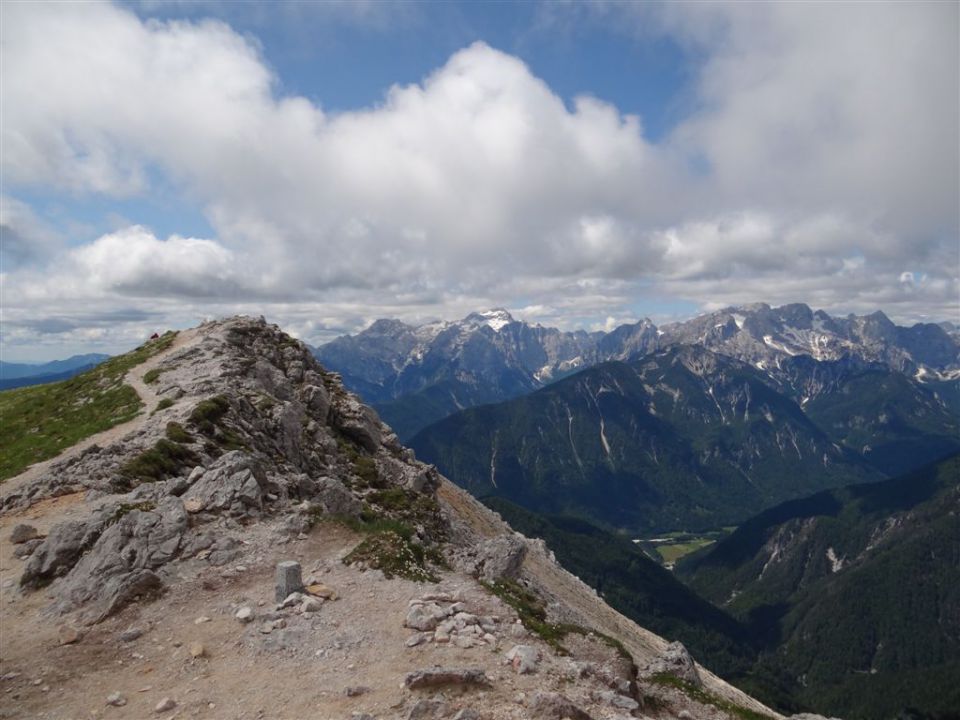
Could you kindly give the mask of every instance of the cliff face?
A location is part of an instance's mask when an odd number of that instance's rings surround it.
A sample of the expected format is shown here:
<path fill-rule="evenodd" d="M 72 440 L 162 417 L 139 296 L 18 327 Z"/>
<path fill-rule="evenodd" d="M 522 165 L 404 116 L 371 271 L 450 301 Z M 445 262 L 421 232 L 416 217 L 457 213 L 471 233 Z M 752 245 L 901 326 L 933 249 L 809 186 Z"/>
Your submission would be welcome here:
<path fill-rule="evenodd" d="M 339 377 L 320 368 L 306 347 L 260 319 L 236 318 L 181 332 L 171 346 L 126 376 L 147 406 L 138 418 L 92 438 L 4 483 L 0 533 L 15 535 L 2 549 L 5 704 L 6 717 L 74 717 L 95 711 L 130 717 L 179 713 L 205 717 L 436 718 L 591 717 L 721 717 L 750 710 L 776 715 L 692 663 L 683 650 L 643 630 L 605 605 L 589 588 L 558 566 L 543 543 L 526 539 L 403 447 L 376 414 L 343 389 Z"/>

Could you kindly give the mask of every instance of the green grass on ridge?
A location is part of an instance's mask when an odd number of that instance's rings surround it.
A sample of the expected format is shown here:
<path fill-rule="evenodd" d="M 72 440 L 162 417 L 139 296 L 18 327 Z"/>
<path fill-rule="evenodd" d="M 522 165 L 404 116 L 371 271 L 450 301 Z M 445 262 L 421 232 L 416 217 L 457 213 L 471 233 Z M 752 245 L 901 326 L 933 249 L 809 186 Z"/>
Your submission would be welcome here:
<path fill-rule="evenodd" d="M 141 411 L 142 403 L 134 389 L 123 383 L 123 378 L 130 369 L 169 347 L 177 334 L 171 331 L 128 353 L 110 359 L 88 371 L 62 382 L 16 389 L 0 392 L 0 481 L 16 476 L 30 465 L 53 457 L 85 438 L 132 419 Z"/>

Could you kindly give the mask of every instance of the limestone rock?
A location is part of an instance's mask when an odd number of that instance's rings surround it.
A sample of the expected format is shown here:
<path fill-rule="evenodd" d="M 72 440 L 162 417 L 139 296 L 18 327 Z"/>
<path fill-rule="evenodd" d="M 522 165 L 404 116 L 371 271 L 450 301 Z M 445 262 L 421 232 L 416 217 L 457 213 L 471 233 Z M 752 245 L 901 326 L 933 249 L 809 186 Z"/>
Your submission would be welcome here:
<path fill-rule="evenodd" d="M 481 668 L 433 668 L 414 671 L 407 674 L 404 683 L 408 689 L 416 689 L 449 685 L 466 685 L 489 686 L 490 681 Z"/>
<path fill-rule="evenodd" d="M 240 622 L 245 624 L 251 622 L 255 616 L 254 610 L 248 606 L 241 607 L 236 613 L 234 617 Z"/>
<path fill-rule="evenodd" d="M 263 493 L 262 486 L 267 483 L 262 469 L 255 459 L 246 452 L 235 450 L 224 454 L 208 469 L 183 497 L 184 503 L 189 503 L 191 508 L 196 507 L 198 502 L 205 512 L 227 512 L 238 517 L 250 513 L 257 514 L 263 509 Z"/>
<path fill-rule="evenodd" d="M 106 704 L 110 706 L 121 707 L 126 705 L 127 701 L 125 697 L 119 692 L 114 692 L 109 695 L 106 699 Z"/>
<path fill-rule="evenodd" d="M 532 646 L 526 645 L 516 645 L 506 654 L 506 658 L 513 668 L 518 674 L 527 674 L 535 672 L 538 666 L 540 658 L 540 653 L 538 649 Z"/>
<path fill-rule="evenodd" d="M 25 559 L 33 554 L 33 553 L 39 546 L 43 544 L 43 540 L 39 538 L 35 538 L 14 546 L 13 555 L 19 559 Z"/>
<path fill-rule="evenodd" d="M 123 631 L 120 635 L 120 640 L 124 642 L 131 642 L 136 640 L 143 635 L 143 630 L 137 627 L 133 627 Z"/>
<path fill-rule="evenodd" d="M 75 628 L 68 626 L 61 626 L 58 631 L 58 641 L 60 645 L 69 645 L 78 642 L 82 637 L 81 633 Z"/>
<path fill-rule="evenodd" d="M 25 524 L 17 524 L 13 529 L 10 536 L 10 542 L 13 544 L 18 544 L 33 540 L 39 537 L 37 529 L 31 525 Z"/>
<path fill-rule="evenodd" d="M 541 691 L 536 691 L 529 700 L 528 705 L 532 717 L 538 720 L 592 720 L 590 716 L 566 697 L 558 693 Z"/>
<path fill-rule="evenodd" d="M 434 718 L 441 718 L 445 713 L 445 703 L 435 699 L 424 698 L 417 701 L 411 709 L 407 716 L 407 720 L 430 720 Z"/>
<path fill-rule="evenodd" d="M 380 419 L 373 409 L 358 402 L 350 396 L 346 401 L 338 405 L 335 409 L 334 425 L 343 433 L 369 452 L 375 452 L 380 445 L 382 436 Z"/>
<path fill-rule="evenodd" d="M 517 579 L 527 550 L 526 543 L 515 535 L 502 535 L 487 540 L 479 544 L 476 549 L 475 573 L 482 579 L 488 582 Z"/>
<path fill-rule="evenodd" d="M 94 521 L 67 521 L 54 526 L 42 544 L 34 552 L 25 568 L 20 580 L 20 586 L 29 589 L 35 589 L 44 585 L 55 578 L 66 574 L 76 563 L 84 551 L 95 542 L 101 531 L 101 524 Z"/>
<path fill-rule="evenodd" d="M 647 666 L 643 673 L 644 676 L 650 676 L 662 673 L 668 673 L 697 687 L 702 687 L 702 682 L 693 659 L 682 643 L 676 641 L 671 643 L 664 651 Z"/>
<path fill-rule="evenodd" d="M 362 509 L 362 503 L 339 480 L 328 477 L 322 477 L 316 483 L 312 493 L 312 498 L 323 510 L 325 514 L 352 517 L 358 517 Z"/>
<path fill-rule="evenodd" d="M 449 616 L 449 611 L 432 602 L 423 604 L 414 605 L 409 608 L 404 624 L 406 627 L 422 631 L 434 630 L 440 622 Z"/>
<path fill-rule="evenodd" d="M 64 579 L 60 594 L 63 599 L 58 606 L 61 612 L 90 603 L 85 615 L 90 622 L 98 622 L 116 612 L 135 597 L 154 593 L 162 587 L 162 582 L 154 571 L 178 556 L 181 540 L 187 526 L 187 518 L 180 498 L 166 497 L 152 510 L 131 510 L 107 527 Z"/>
<path fill-rule="evenodd" d="M 323 606 L 323 601 L 317 598 L 311 597 L 305 597 L 300 606 L 300 612 L 305 614 L 319 612 Z"/>
<path fill-rule="evenodd" d="M 165 697 L 159 701 L 155 707 L 155 713 L 163 713 L 172 710 L 176 707 L 176 702 L 172 699 L 168 697 Z"/>

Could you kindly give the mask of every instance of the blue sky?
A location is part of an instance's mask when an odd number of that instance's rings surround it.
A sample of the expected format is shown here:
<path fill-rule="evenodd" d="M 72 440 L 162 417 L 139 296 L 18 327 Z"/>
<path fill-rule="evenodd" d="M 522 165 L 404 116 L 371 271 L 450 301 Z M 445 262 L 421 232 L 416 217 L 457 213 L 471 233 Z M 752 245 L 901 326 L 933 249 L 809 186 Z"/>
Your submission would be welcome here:
<path fill-rule="evenodd" d="M 564 327 L 600 328 L 649 316 L 661 321 L 743 301 L 804 302 L 837 313 L 883 311 L 902 322 L 958 318 L 958 6 L 944 3 L 389 3 L 360 1 L 319 3 L 142 2 L 53 5 L 12 1 L 3 8 L 2 351 L 7 360 L 41 360 L 87 350 L 117 351 L 134 344 L 148 331 L 238 312 L 262 313 L 312 343 L 356 329 L 383 315 L 413 321 L 459 317 L 481 307 L 504 306 L 526 320 Z"/>

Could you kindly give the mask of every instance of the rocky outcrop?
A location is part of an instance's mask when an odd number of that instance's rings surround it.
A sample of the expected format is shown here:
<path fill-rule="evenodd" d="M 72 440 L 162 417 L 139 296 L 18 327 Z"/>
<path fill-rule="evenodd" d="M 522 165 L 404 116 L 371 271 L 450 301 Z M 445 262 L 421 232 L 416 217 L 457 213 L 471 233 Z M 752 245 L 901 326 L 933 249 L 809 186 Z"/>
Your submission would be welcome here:
<path fill-rule="evenodd" d="M 695 663 L 683 644 L 678 641 L 670 643 L 663 653 L 650 663 L 643 672 L 643 676 L 648 677 L 664 673 L 674 676 L 696 687 L 702 687 L 703 683 Z"/>
<path fill-rule="evenodd" d="M 195 482 L 183 496 L 184 504 L 189 504 L 192 512 L 201 511 L 227 513 L 236 516 L 258 514 L 263 508 L 263 486 L 266 482 L 263 470 L 255 457 L 240 451 L 231 451 L 220 457 L 208 468 L 194 477 Z"/>
<path fill-rule="evenodd" d="M 417 543 L 430 543 L 445 523 L 435 504 L 415 502 L 416 497 L 432 498 L 440 481 L 435 469 L 415 461 L 373 411 L 345 392 L 336 376 L 320 367 L 306 348 L 261 319 L 236 318 L 199 327 L 197 341 L 170 356 L 158 368 L 161 395 L 176 399 L 172 408 L 145 419 L 136 433 L 106 448 L 96 448 L 57 466 L 12 502 L 25 505 L 68 488 L 86 487 L 93 509 L 88 519 L 57 524 L 46 539 L 35 548 L 20 582 L 27 591 L 51 584 L 55 612 L 78 610 L 88 623 L 104 619 L 133 598 L 158 592 L 175 572 L 174 563 L 182 556 L 221 566 L 239 555 L 238 523 L 267 522 L 288 537 L 305 531 L 321 517 L 390 519 L 411 524 Z M 28 531 L 17 529 L 18 539 Z"/>
<path fill-rule="evenodd" d="M 527 540 L 521 536 L 509 534 L 504 534 L 480 541 L 455 549 L 451 557 L 457 567 L 486 582 L 493 583 L 505 580 L 513 580 L 518 576 L 527 552 Z"/>

